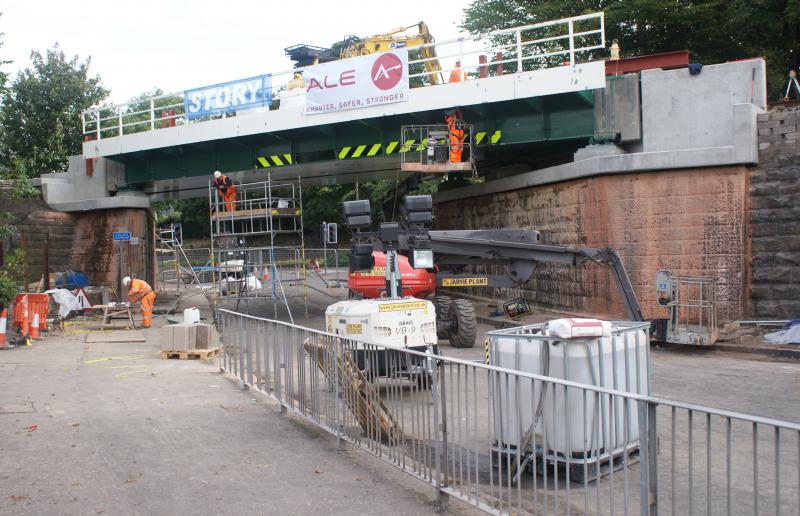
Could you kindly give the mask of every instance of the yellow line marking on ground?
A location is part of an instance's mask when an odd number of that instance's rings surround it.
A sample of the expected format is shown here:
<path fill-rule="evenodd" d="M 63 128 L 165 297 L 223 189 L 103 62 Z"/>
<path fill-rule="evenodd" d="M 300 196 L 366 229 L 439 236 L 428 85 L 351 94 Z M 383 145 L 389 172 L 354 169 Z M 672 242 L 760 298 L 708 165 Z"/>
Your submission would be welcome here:
<path fill-rule="evenodd" d="M 145 358 L 148 356 L 133 355 L 129 356 L 104 357 L 85 361 L 83 362 L 86 364 L 92 364 L 109 361 L 116 360 L 135 360 Z"/>
<path fill-rule="evenodd" d="M 149 373 L 153 372 L 150 369 L 146 368 L 144 369 L 122 372 L 115 375 L 115 378 L 127 378 L 128 376 L 129 375 L 139 373 Z"/>

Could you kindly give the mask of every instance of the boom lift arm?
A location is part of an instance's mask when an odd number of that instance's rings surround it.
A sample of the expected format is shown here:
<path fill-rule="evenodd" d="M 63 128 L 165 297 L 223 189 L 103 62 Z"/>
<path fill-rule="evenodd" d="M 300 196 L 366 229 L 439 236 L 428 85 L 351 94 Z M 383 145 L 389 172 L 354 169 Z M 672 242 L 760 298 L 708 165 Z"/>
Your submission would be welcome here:
<path fill-rule="evenodd" d="M 440 270 L 436 276 L 437 286 L 442 286 L 446 279 L 483 277 L 487 279 L 485 286 L 506 288 L 518 286 L 531 278 L 538 262 L 555 263 L 577 266 L 589 261 L 605 266 L 611 269 L 628 316 L 635 321 L 644 321 L 644 317 L 627 273 L 617 252 L 610 248 L 577 248 L 538 244 L 539 235 L 538 231 L 519 229 L 475 230 L 429 231 L 431 247 L 436 257 L 437 264 L 444 269 L 474 264 L 507 266 L 507 275 L 483 275 L 456 273 Z"/>
<path fill-rule="evenodd" d="M 375 267 L 371 239 L 377 237 L 387 254 L 386 279 L 386 292 L 393 298 L 402 296 L 403 277 L 397 263 L 397 253 L 402 252 L 407 255 L 410 268 L 436 271 L 436 286 L 481 286 L 506 288 L 518 286 L 531 279 L 538 262 L 558 263 L 575 267 L 590 262 L 611 267 L 628 317 L 636 321 L 644 321 L 642 312 L 629 278 L 617 253 L 610 248 L 571 247 L 539 244 L 539 231 L 524 229 L 467 230 L 434 231 L 429 229 L 433 222 L 432 200 L 429 195 L 405 196 L 402 225 L 396 222 L 382 223 L 378 232 L 371 232 L 371 212 L 368 200 L 344 202 L 345 223 L 352 234 L 350 264 L 350 273 L 369 271 Z M 477 324 L 474 307 L 469 301 L 437 295 L 435 299 L 437 336 L 448 339 L 453 347 L 474 347 Z M 498 275 L 465 273 L 464 268 L 470 265 L 500 266 L 506 273 Z"/>

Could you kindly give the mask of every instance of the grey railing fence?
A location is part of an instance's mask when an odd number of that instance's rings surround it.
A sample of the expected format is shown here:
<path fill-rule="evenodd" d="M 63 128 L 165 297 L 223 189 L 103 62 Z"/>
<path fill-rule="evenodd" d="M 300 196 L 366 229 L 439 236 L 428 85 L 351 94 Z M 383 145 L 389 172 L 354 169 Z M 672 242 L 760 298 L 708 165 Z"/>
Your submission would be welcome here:
<path fill-rule="evenodd" d="M 241 386 L 262 392 L 293 413 L 431 485 L 442 504 L 451 495 L 491 513 L 504 514 L 799 514 L 800 498 L 800 425 L 749 415 L 661 399 L 626 384 L 628 369 L 614 388 L 568 381 L 459 359 L 363 343 L 303 327 L 222 310 L 219 318 L 223 337 L 222 371 L 237 378 Z M 618 334 L 625 346 L 637 344 L 646 329 L 630 324 Z M 508 334 L 490 333 L 490 350 Z"/>

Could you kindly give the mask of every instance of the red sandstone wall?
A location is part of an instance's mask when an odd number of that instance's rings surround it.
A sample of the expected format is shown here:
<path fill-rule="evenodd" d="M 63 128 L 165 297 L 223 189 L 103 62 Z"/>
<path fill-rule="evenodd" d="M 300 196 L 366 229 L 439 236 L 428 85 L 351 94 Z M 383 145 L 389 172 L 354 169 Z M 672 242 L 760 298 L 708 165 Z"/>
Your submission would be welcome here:
<path fill-rule="evenodd" d="M 123 276 L 132 274 L 152 282 L 152 248 L 150 241 L 153 237 L 152 221 L 146 210 L 134 209 L 122 209 L 74 214 L 75 233 L 74 244 L 72 251 L 72 261 L 76 266 L 76 270 L 80 270 L 88 274 L 95 285 L 105 285 L 116 288 L 121 264 Z M 116 231 L 130 231 L 132 236 L 139 236 L 139 245 L 113 243 L 112 233 Z"/>
<path fill-rule="evenodd" d="M 655 304 L 654 277 L 657 269 L 668 268 L 682 275 L 715 275 L 718 279 L 718 315 L 721 320 L 737 319 L 742 316 L 747 280 L 746 247 L 748 183 L 748 170 L 744 167 L 717 168 L 643 173 L 605 176 L 513 191 L 436 205 L 437 229 L 521 227 L 540 230 L 543 243 L 597 247 L 611 246 L 620 253 L 630 276 L 646 318 L 665 317 L 666 313 Z M 520 292 L 494 292 L 485 288 L 482 294 L 506 299 L 522 295 L 544 308 L 616 317 L 624 315 L 617 290 L 608 270 L 588 263 L 580 269 L 554 265 L 541 265 L 534 277 Z"/>

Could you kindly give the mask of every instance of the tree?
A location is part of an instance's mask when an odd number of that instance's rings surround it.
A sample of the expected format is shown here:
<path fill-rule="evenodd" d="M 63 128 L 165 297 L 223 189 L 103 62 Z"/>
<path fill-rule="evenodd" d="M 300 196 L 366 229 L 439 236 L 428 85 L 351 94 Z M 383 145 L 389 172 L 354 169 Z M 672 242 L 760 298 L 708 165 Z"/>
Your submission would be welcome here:
<path fill-rule="evenodd" d="M 8 73 L 0 69 L 0 92 L 5 88 L 5 85 L 8 79 Z M 0 67 L 12 63 L 12 61 L 0 59 Z M 0 49 L 3 45 L 2 39 L 5 35 L 5 33 L 0 32 Z M 3 15 L 0 13 L 0 17 Z"/>
<path fill-rule="evenodd" d="M 474 34 L 600 11 L 605 13 L 606 40 L 619 39 L 623 57 L 689 49 L 693 61 L 710 64 L 756 56 L 766 56 L 771 98 L 776 99 L 781 88 L 785 87 L 787 70 L 791 68 L 797 69 L 800 45 L 800 3 L 796 0 L 601 0 L 576 0 L 569 2 L 554 0 L 474 0 L 466 9 L 461 27 Z"/>
<path fill-rule="evenodd" d="M 90 58 L 80 63 L 77 55 L 68 60 L 57 44 L 44 55 L 36 51 L 31 52 L 32 66 L 18 73 L 7 90 L 3 92 L 0 125 L 0 164 L 5 169 L 14 168 L 19 161 L 24 162 L 32 177 L 37 177 L 44 173 L 66 170 L 69 156 L 80 153 L 82 139 L 81 112 L 106 98 L 110 92 L 102 86 L 99 76 L 89 77 Z"/>

